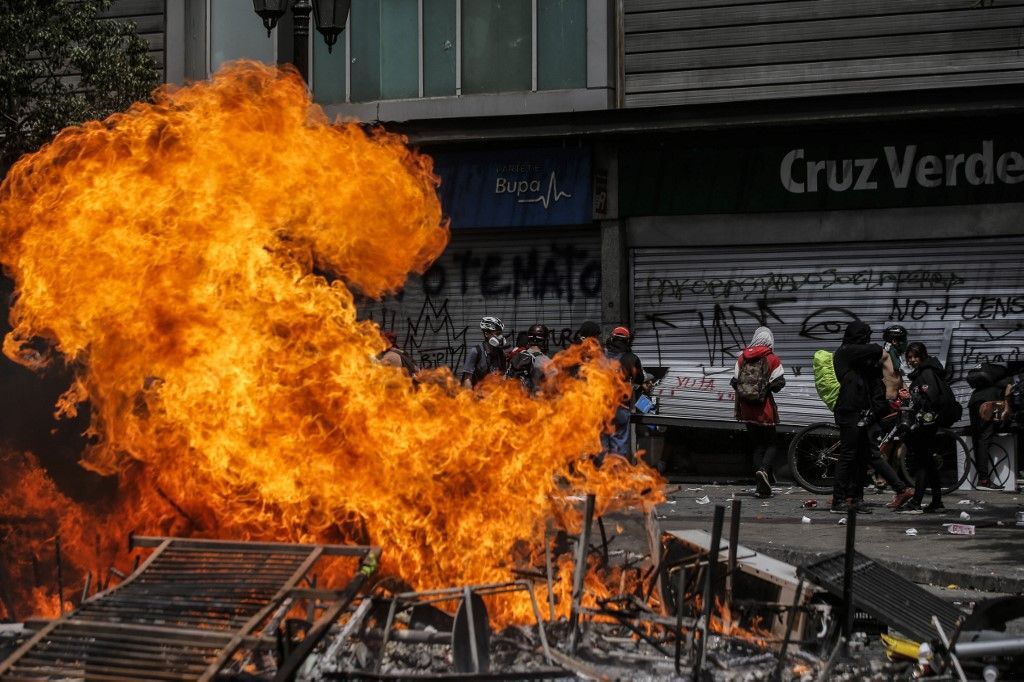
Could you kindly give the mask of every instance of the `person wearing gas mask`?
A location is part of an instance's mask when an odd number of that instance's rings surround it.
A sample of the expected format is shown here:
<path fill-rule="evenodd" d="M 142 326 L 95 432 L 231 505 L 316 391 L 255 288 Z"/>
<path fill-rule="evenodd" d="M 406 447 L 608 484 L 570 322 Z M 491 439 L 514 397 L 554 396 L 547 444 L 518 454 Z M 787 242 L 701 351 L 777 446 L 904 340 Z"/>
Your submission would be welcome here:
<path fill-rule="evenodd" d="M 486 376 L 490 374 L 504 375 L 507 368 L 505 349 L 508 343 L 503 335 L 504 325 L 500 319 L 492 316 L 484 316 L 479 323 L 483 338 L 481 342 L 469 349 L 463 368 L 461 378 L 462 384 L 468 388 L 474 387 Z"/>
<path fill-rule="evenodd" d="M 526 348 L 515 354 L 509 361 L 506 377 L 519 380 L 527 391 L 531 393 L 537 392 L 543 383 L 553 371 L 550 358 L 547 354 L 549 347 L 548 337 L 551 331 L 544 325 L 539 323 L 531 326 L 527 331 Z"/>

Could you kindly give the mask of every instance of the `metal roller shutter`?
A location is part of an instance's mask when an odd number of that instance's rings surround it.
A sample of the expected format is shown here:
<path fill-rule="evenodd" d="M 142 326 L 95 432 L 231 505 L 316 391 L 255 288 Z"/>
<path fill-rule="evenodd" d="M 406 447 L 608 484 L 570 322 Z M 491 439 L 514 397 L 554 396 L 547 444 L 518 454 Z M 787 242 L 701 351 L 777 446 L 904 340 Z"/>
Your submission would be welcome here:
<path fill-rule="evenodd" d="M 800 425 L 832 417 L 814 390 L 811 360 L 815 349 L 837 349 L 848 321 L 860 319 L 871 324 L 879 343 L 884 326 L 897 321 L 909 329 L 911 340 L 922 341 L 952 372 L 954 390 L 965 404 L 970 390 L 963 378 L 976 363 L 1020 360 L 1024 339 L 1024 277 L 1021 272 L 1024 238 L 1010 238 L 903 242 L 684 248 L 638 248 L 632 250 L 634 322 L 638 332 L 634 348 L 645 364 L 671 368 L 659 388 L 662 415 L 699 420 L 730 421 L 733 417 L 733 396 L 729 384 L 735 360 L 759 324 L 766 324 L 774 331 L 776 351 L 787 370 L 787 386 L 777 397 L 783 424 Z"/>
<path fill-rule="evenodd" d="M 400 346 L 411 352 L 422 367 L 448 366 L 454 370 L 461 368 L 467 350 L 480 341 L 479 319 L 486 314 L 501 318 L 511 339 L 538 321 L 550 327 L 552 348 L 566 346 L 581 323 L 586 320 L 600 321 L 601 307 L 600 231 L 596 228 L 545 230 L 475 231 L 454 230 L 448 248 L 424 276 L 411 276 L 401 294 L 378 301 L 364 301 L 359 304 L 360 318 L 376 320 L 383 329 L 397 332 Z"/>

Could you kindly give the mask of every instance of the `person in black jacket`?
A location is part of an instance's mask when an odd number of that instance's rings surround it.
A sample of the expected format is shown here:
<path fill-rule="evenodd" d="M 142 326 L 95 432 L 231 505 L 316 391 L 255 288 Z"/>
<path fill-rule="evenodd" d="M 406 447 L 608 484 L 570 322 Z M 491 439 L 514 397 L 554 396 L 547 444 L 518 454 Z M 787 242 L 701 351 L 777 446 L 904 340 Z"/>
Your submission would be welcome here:
<path fill-rule="evenodd" d="M 901 513 L 917 514 L 939 512 L 944 509 L 941 499 L 941 483 L 939 467 L 937 434 L 943 396 L 950 392 L 945 386 L 945 371 L 939 360 L 929 355 L 924 344 L 915 342 L 907 347 L 906 358 L 912 369 L 910 376 L 911 384 L 910 390 L 917 417 L 917 425 L 905 437 L 915 480 L 915 494 L 913 500 L 902 509 Z M 931 488 L 932 502 L 923 509 L 921 505 L 926 485 Z"/>
<path fill-rule="evenodd" d="M 840 389 L 834 412 L 834 418 L 840 432 L 840 444 L 831 509 L 832 513 L 845 513 L 852 508 L 857 512 L 870 513 L 870 509 L 862 504 L 863 489 L 872 447 L 869 433 L 871 423 L 887 413 L 882 373 L 883 348 L 879 345 L 871 343 L 871 327 L 862 321 L 853 321 L 847 326 L 842 344 L 833 355 L 833 365 L 840 384 Z"/>

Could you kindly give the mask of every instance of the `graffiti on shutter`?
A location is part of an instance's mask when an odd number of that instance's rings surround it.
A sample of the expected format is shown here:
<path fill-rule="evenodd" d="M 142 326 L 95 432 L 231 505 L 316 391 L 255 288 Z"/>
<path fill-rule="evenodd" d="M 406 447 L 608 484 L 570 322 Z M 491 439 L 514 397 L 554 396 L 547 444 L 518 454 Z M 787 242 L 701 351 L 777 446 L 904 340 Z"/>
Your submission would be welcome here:
<path fill-rule="evenodd" d="M 601 303 L 600 237 L 597 229 L 574 230 L 514 231 L 501 234 L 454 232 L 448 248 L 423 276 L 411 276 L 401 292 L 380 301 L 364 300 L 359 303 L 360 318 L 376 321 L 382 329 L 396 332 L 399 345 L 409 352 L 421 367 L 448 367 L 457 372 L 462 368 L 468 349 L 481 341 L 480 318 L 488 314 L 503 320 L 508 338 L 514 343 L 516 334 L 539 322 L 549 326 L 551 351 L 568 346 L 574 332 L 584 320 L 600 321 Z"/>
<path fill-rule="evenodd" d="M 634 348 L 645 364 L 671 368 L 660 386 L 661 414 L 695 419 L 732 420 L 733 395 L 729 384 L 735 361 L 757 326 L 766 325 L 773 330 L 776 350 L 787 370 L 787 387 L 777 396 L 783 424 L 803 424 L 832 417 L 814 391 L 811 364 L 814 350 L 838 348 L 847 324 L 854 319 L 870 323 L 878 343 L 886 325 L 899 322 L 909 330 L 911 340 L 920 341 L 952 371 L 954 389 L 965 403 L 969 390 L 962 378 L 977 363 L 1024 360 L 1024 274 L 1020 266 L 1024 251 L 1024 238 L 908 242 L 687 248 L 646 248 L 633 250 L 634 324 L 638 330 Z"/>

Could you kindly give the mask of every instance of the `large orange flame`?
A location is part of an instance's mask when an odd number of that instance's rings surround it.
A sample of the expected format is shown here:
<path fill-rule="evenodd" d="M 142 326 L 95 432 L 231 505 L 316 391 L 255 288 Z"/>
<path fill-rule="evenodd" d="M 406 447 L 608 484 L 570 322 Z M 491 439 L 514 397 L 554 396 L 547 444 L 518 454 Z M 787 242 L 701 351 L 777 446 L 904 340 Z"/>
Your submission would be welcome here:
<path fill-rule="evenodd" d="M 28 367 L 43 368 L 57 352 L 79 373 L 57 408 L 72 415 L 86 399 L 92 404 L 92 437 L 83 465 L 97 472 L 121 476 L 122 505 L 106 529 L 108 544 L 123 543 L 123 530 L 301 541 L 352 539 L 383 544 L 385 566 L 418 588 L 508 580 L 513 547 L 525 542 L 538 547 L 547 521 L 567 509 L 559 475 L 593 451 L 626 387 L 609 362 L 570 350 L 555 358 L 560 372 L 536 399 L 511 382 L 485 381 L 475 392 L 462 389 L 447 370 L 433 371 L 416 385 L 399 369 L 375 365 L 372 358 L 385 347 L 376 324 L 357 320 L 352 290 L 376 297 L 400 289 L 409 272 L 423 272 L 448 242 L 430 159 L 409 150 L 399 136 L 327 121 L 295 73 L 244 62 L 231 65 L 208 82 L 157 91 L 154 104 L 139 104 L 122 114 L 63 131 L 50 145 L 16 163 L 0 189 L 0 257 L 18 287 L 5 354 Z M 583 467 L 575 480 L 607 506 L 659 499 L 660 479 L 646 467 Z"/>

